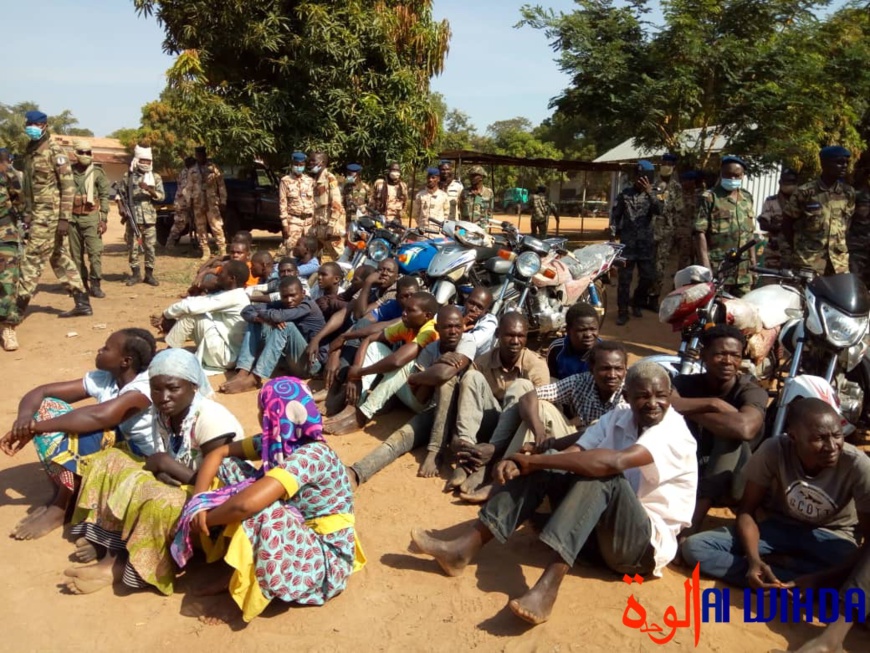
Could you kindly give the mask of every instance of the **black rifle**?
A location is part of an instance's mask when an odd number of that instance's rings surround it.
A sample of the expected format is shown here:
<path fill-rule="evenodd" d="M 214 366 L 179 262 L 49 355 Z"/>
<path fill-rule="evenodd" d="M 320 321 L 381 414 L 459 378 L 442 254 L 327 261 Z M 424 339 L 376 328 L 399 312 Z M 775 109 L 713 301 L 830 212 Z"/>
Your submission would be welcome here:
<path fill-rule="evenodd" d="M 121 220 L 122 224 L 129 223 L 135 239 L 137 248 L 139 253 L 144 253 L 143 237 L 139 228 L 136 222 L 133 210 L 133 177 L 132 173 L 128 173 L 127 189 L 121 189 L 118 182 L 112 185 L 117 194 L 117 197 L 120 203 Z"/>

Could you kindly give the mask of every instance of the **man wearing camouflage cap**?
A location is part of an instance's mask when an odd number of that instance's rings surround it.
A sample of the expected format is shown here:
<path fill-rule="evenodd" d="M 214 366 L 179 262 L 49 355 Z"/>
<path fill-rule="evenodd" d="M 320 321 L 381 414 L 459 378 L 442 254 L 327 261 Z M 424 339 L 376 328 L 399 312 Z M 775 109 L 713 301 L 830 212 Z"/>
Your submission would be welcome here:
<path fill-rule="evenodd" d="M 24 221 L 29 227 L 29 236 L 25 246 L 19 277 L 17 304 L 22 319 L 36 289 L 47 259 L 56 276 L 75 299 L 74 309 L 58 314 L 63 318 L 93 315 L 90 303 L 76 265 L 70 256 L 67 241 L 75 188 L 70 161 L 61 147 L 52 141 L 47 125 L 47 115 L 39 111 L 28 111 L 25 116 L 25 131 L 30 140 L 25 151 L 23 184 L 24 208 Z"/>
<path fill-rule="evenodd" d="M 468 174 L 471 188 L 463 190 L 460 199 L 461 215 L 463 220 L 470 221 L 486 229 L 492 217 L 494 205 L 494 196 L 491 188 L 484 186 L 483 182 L 487 174 L 482 166 L 477 165 L 470 168 Z"/>
<path fill-rule="evenodd" d="M 101 287 L 101 257 L 103 249 L 102 235 L 106 232 L 110 200 L 110 184 L 102 168 L 94 166 L 91 145 L 87 140 L 78 139 L 73 142 L 75 160 L 73 167 L 73 174 L 75 189 L 69 235 L 70 254 L 91 297 L 102 298 L 106 296 Z M 90 264 L 90 272 L 85 261 L 85 251 Z"/>
<path fill-rule="evenodd" d="M 307 156 L 301 152 L 293 152 L 291 159 L 290 173 L 281 178 L 279 185 L 279 207 L 284 245 L 284 253 L 289 256 L 298 240 L 310 227 L 313 223 L 314 201 L 314 180 L 309 176 L 305 174 Z"/>
<path fill-rule="evenodd" d="M 1 148 L 0 153 L 0 330 L 0 337 L 4 351 L 14 351 L 18 349 L 18 344 L 15 329 L 20 320 L 16 302 L 21 252 L 19 221 L 23 203 L 20 183 L 11 164 L 12 157 L 6 148 Z"/>
<path fill-rule="evenodd" d="M 821 275 L 849 272 L 849 255 L 846 237 L 855 207 L 856 194 L 854 189 L 844 181 L 849 165 L 851 154 L 849 150 L 840 146 L 828 146 L 820 150 L 821 173 L 820 178 L 799 187 L 783 210 L 783 234 L 791 246 L 792 255 L 791 266 L 797 268 L 810 268 Z"/>

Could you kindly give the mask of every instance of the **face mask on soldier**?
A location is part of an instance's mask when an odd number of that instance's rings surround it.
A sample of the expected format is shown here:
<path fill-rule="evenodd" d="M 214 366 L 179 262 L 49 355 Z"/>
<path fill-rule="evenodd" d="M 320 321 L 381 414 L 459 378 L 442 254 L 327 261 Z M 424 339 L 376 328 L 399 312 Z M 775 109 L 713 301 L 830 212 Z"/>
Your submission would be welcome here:
<path fill-rule="evenodd" d="M 77 152 L 76 154 L 76 158 L 79 164 L 86 167 L 91 165 L 93 158 L 91 154 L 81 154 Z"/>
<path fill-rule="evenodd" d="M 305 170 L 305 166 L 292 166 L 291 168 L 292 172 L 298 176 L 303 174 Z"/>
<path fill-rule="evenodd" d="M 661 165 L 660 168 L 660 175 L 663 177 L 670 177 L 673 173 L 675 167 L 668 165 Z"/>
<path fill-rule="evenodd" d="M 393 181 L 398 181 L 400 177 L 400 172 L 395 170 L 389 172 L 389 179 Z"/>
<path fill-rule="evenodd" d="M 141 173 L 146 173 L 151 172 L 153 167 L 152 164 L 146 164 L 139 162 L 137 165 L 137 170 Z"/>
<path fill-rule="evenodd" d="M 30 139 L 34 141 L 38 140 L 43 136 L 44 130 L 40 127 L 36 125 L 27 125 L 25 128 L 25 133 Z"/>

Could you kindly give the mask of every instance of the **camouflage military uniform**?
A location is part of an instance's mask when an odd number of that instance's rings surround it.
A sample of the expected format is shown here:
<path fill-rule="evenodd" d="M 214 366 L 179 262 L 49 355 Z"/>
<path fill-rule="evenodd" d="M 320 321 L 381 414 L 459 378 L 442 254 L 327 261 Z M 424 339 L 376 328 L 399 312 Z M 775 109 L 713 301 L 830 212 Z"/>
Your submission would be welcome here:
<path fill-rule="evenodd" d="M 223 254 L 226 248 L 221 211 L 226 205 L 227 199 L 226 185 L 221 170 L 210 160 L 203 166 L 196 164 L 189 169 L 186 188 L 193 211 L 195 228 L 199 244 L 204 256 L 209 254 L 208 231 L 211 230 L 219 254 Z"/>
<path fill-rule="evenodd" d="M 344 239 L 346 228 L 346 217 L 340 189 L 337 179 L 330 171 L 325 168 L 320 171 L 314 181 L 313 196 L 314 209 L 313 214 L 313 223 L 309 230 L 308 235 L 315 237 L 324 251 L 335 260 L 340 257 L 344 249 Z"/>
<path fill-rule="evenodd" d="M 556 208 L 554 204 L 548 200 L 545 194 L 534 193 L 531 197 L 531 234 L 540 238 L 547 238 L 549 216 L 556 213 Z"/>
<path fill-rule="evenodd" d="M 363 181 L 359 180 L 352 184 L 345 183 L 342 190 L 343 201 L 346 217 L 352 220 L 356 218 L 358 213 L 366 214 L 368 210 L 368 205 L 371 198 L 371 187 Z"/>
<path fill-rule="evenodd" d="M 672 176 L 667 184 L 661 179 L 656 187 L 657 198 L 663 203 L 662 214 L 653 223 L 654 238 L 656 246 L 655 264 L 656 272 L 656 278 L 650 290 L 652 296 L 657 297 L 661 294 L 666 271 L 670 265 L 677 224 L 680 220 L 684 210 L 682 187 L 676 176 Z"/>
<path fill-rule="evenodd" d="M 279 206 L 283 232 L 285 253 L 289 255 L 298 240 L 311 226 L 313 222 L 314 204 L 314 180 L 306 174 L 297 175 L 289 174 L 280 179 L 279 190 Z"/>
<path fill-rule="evenodd" d="M 84 287 L 76 265 L 69 254 L 66 236 L 58 233 L 58 221 L 70 220 L 75 188 L 69 159 L 61 147 L 50 140 L 50 135 L 47 130 L 41 139 L 28 144 L 24 157 L 23 195 L 25 204 L 24 218 L 29 224 L 29 233 L 21 262 L 18 289 L 18 305 L 26 305 L 36 293 L 37 285 L 47 259 L 57 277 L 68 292 L 84 294 Z"/>
<path fill-rule="evenodd" d="M 170 247 L 174 246 L 180 238 L 189 222 L 190 202 L 190 196 L 188 183 L 189 179 L 190 168 L 184 167 L 179 173 L 177 179 L 177 185 L 174 203 L 174 221 L 167 240 L 167 246 Z"/>
<path fill-rule="evenodd" d="M 849 251 L 847 247 L 846 236 L 855 206 L 855 190 L 850 186 L 839 181 L 829 188 L 819 179 L 798 187 L 783 210 L 783 219 L 790 221 L 794 236 L 791 266 L 797 268 L 812 268 L 819 275 L 849 272 Z"/>
<path fill-rule="evenodd" d="M 132 173 L 132 209 L 135 217 L 135 221 L 141 234 L 145 261 L 145 268 L 153 270 L 155 266 L 156 254 L 156 231 L 157 211 L 152 202 L 159 202 L 163 200 L 165 195 L 162 179 L 159 174 L 153 172 L 155 193 L 153 197 L 139 187 L 139 183 L 144 180 L 144 175 L 137 170 Z M 139 268 L 139 251 L 131 223 L 127 219 L 126 224 L 125 240 L 128 248 L 128 262 L 135 275 Z M 124 175 L 122 182 L 122 188 L 126 190 L 130 173 Z"/>
<path fill-rule="evenodd" d="M 23 207 L 23 200 L 17 175 L 10 171 L 6 173 L 0 173 L 0 325 L 16 326 L 20 321 L 20 317 L 16 302 L 21 252 L 20 227 L 17 215 Z"/>
<path fill-rule="evenodd" d="M 373 191 L 373 197 L 371 205 L 374 210 L 384 216 L 388 221 L 399 220 L 403 220 L 406 212 L 406 205 L 409 195 L 407 184 L 401 180 L 394 184 L 389 183 L 383 179 L 378 179 L 375 183 Z"/>
<path fill-rule="evenodd" d="M 856 194 L 856 205 L 847 237 L 847 242 L 849 253 L 849 271 L 861 277 L 865 284 L 870 288 L 870 189 L 864 189 Z"/>
<path fill-rule="evenodd" d="M 702 195 L 704 191 L 697 188 L 690 196 L 683 195 L 683 211 L 676 216 L 676 222 L 674 232 L 674 243 L 672 248 L 676 253 L 676 269 L 680 270 L 693 264 L 694 259 L 693 227 Z"/>
<path fill-rule="evenodd" d="M 491 221 L 494 207 L 494 195 L 491 188 L 482 185 L 478 191 L 473 188 L 466 189 L 462 193 L 460 199 L 461 215 L 463 220 L 470 221 L 486 229 Z"/>
<path fill-rule="evenodd" d="M 693 229 L 697 233 L 705 234 L 709 260 L 714 273 L 730 248 L 740 248 L 755 237 L 755 221 L 753 197 L 748 191 L 740 189 L 740 199 L 735 202 L 730 193 L 717 184 L 714 188 L 702 195 Z M 726 290 L 738 296 L 751 290 L 752 280 L 748 261 L 741 264 L 736 271 L 736 277 L 732 283 L 726 285 Z"/>
<path fill-rule="evenodd" d="M 102 277 L 101 270 L 101 257 L 103 249 L 103 243 L 98 224 L 107 221 L 110 204 L 110 184 L 105 174 L 101 168 L 92 165 L 82 171 L 72 168 L 75 187 L 72 215 L 70 222 L 69 237 L 70 255 L 77 266 L 82 280 L 100 281 Z M 88 203 L 87 189 L 90 176 L 93 176 L 92 203 Z M 90 265 L 90 274 L 85 261 L 85 251 Z"/>
<path fill-rule="evenodd" d="M 618 196 L 611 215 L 612 230 L 624 246 L 622 254 L 626 261 L 625 267 L 619 270 L 617 299 L 618 309 L 621 314 L 627 314 L 629 306 L 634 268 L 638 268 L 638 284 L 631 304 L 636 307 L 645 306 L 651 285 L 655 280 L 654 254 L 655 250 L 653 223 L 663 210 L 662 202 L 655 195 L 638 190 L 632 186 L 623 190 Z"/>
<path fill-rule="evenodd" d="M 783 210 L 789 198 L 779 194 L 765 198 L 759 217 L 760 221 L 764 221 L 768 237 L 767 247 L 765 251 L 764 263 L 765 267 L 776 268 L 788 267 L 791 257 L 791 248 L 783 236 L 782 230 Z"/>

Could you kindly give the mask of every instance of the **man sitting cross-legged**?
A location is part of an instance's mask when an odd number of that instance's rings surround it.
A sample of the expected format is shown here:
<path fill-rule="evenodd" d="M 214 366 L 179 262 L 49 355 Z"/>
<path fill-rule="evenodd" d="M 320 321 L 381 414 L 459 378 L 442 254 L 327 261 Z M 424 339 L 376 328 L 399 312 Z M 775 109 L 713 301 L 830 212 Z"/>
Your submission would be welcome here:
<path fill-rule="evenodd" d="M 742 470 L 751 453 L 750 443 L 762 434 L 768 395 L 749 375 L 740 373 L 740 366 L 746 341 L 740 330 L 734 326 L 721 324 L 706 331 L 701 335 L 702 348 L 700 357 L 705 369 L 703 373 L 677 376 L 673 382 L 674 388 L 673 407 L 684 416 L 690 429 L 698 442 L 699 482 L 697 504 L 691 527 L 682 537 L 687 537 L 697 530 L 712 505 L 730 505 L 739 501 L 743 490 Z"/>
<path fill-rule="evenodd" d="M 411 539 L 422 552 L 432 556 L 449 576 L 459 576 L 480 550 L 493 537 L 504 543 L 548 498 L 554 511 L 540 534 L 540 540 L 554 551 L 553 559 L 531 590 L 508 605 L 518 617 L 536 625 L 548 621 L 562 581 L 588 543 L 594 545 L 608 567 L 619 574 L 660 576 L 677 551 L 677 533 L 689 523 L 693 511 L 697 481 L 696 445 L 681 416 L 670 408 L 670 379 L 663 367 L 651 362 L 640 362 L 628 371 L 625 382 L 625 396 L 630 407 L 615 409 L 587 429 L 575 445 L 558 454 L 516 454 L 498 465 L 495 478 L 502 486 L 480 510 L 478 521 L 452 540 L 441 540 L 420 529 L 412 530 Z"/>
<path fill-rule="evenodd" d="M 417 357 L 414 367 L 415 371 L 407 378 L 407 386 L 415 395 L 421 405 L 428 405 L 427 409 L 419 413 L 361 460 L 349 468 L 353 486 L 358 485 L 367 481 L 376 473 L 404 454 L 417 447 L 428 444 L 430 453 L 418 471 L 418 476 L 428 477 L 437 475 L 438 468 L 433 451 L 436 455 L 442 447 L 445 434 L 453 417 L 452 391 L 447 387 L 451 380 L 458 378 L 468 367 L 476 352 L 474 341 L 468 334 L 464 334 L 464 318 L 461 310 L 457 306 L 449 305 L 438 309 L 435 327 L 440 339 L 426 346 Z M 379 385 L 372 394 L 378 392 Z"/>
<path fill-rule="evenodd" d="M 736 526 L 694 534 L 681 544 L 683 560 L 693 568 L 698 563 L 702 573 L 735 585 L 755 588 L 808 587 L 830 587 L 825 577 L 848 572 L 859 559 L 857 542 L 862 535 L 865 542 L 870 534 L 870 461 L 864 452 L 844 442 L 840 416 L 828 403 L 816 398 L 796 399 L 788 408 L 786 434 L 764 441 L 745 466 L 746 484 L 737 514 Z M 758 513 L 762 507 L 767 518 L 762 521 Z M 776 560 L 764 560 L 775 555 Z"/>
<path fill-rule="evenodd" d="M 487 464 L 518 452 L 525 444 L 530 449 L 540 454 L 552 448 L 559 448 L 561 438 L 580 432 L 613 408 L 625 406 L 622 389 L 627 367 L 627 354 L 622 344 L 614 341 L 601 341 L 594 346 L 590 354 L 591 371 L 573 375 L 550 384 L 536 387 L 529 381 L 517 380 L 511 387 L 512 396 L 521 395 L 515 409 L 503 411 L 490 442 L 477 443 L 457 437 L 452 445 L 461 466 L 469 475 L 459 496 L 470 503 L 486 501 L 494 487 L 489 485 L 475 490 L 483 479 Z M 566 408 L 575 416 L 572 420 L 565 419 Z M 515 429 L 517 417 L 521 422 Z"/>
<path fill-rule="evenodd" d="M 304 296 L 301 281 L 296 277 L 286 277 L 279 283 L 280 302 L 250 305 L 241 312 L 248 325 L 236 363 L 237 373 L 233 379 L 220 386 L 220 391 L 229 394 L 243 392 L 259 388 L 263 379 L 271 378 L 281 358 L 285 357 L 292 376 L 305 378 L 317 373 L 320 368 L 320 360 L 311 361 L 306 355 L 308 340 L 324 326 L 322 313 L 313 300 Z M 257 355 L 262 343 L 262 351 Z"/>
<path fill-rule="evenodd" d="M 403 312 L 401 321 L 365 338 L 357 351 L 354 363 L 347 372 L 346 393 L 346 408 L 336 415 L 324 421 L 323 429 L 327 434 L 343 435 L 363 426 L 394 396 L 398 396 L 406 405 L 418 413 L 426 407 L 421 405 L 407 386 L 406 382 L 416 358 L 425 347 L 438 338 L 434 318 L 439 306 L 433 295 L 426 292 L 417 292 L 409 299 Z M 374 392 L 369 392 L 379 374 L 383 376 Z M 367 395 L 362 403 L 356 406 L 362 389 Z M 390 345 L 401 345 L 394 351 L 390 350 Z"/>
<path fill-rule="evenodd" d="M 245 322 L 241 315 L 242 310 L 250 303 L 244 287 L 249 275 L 248 265 L 239 261 L 230 261 L 223 264 L 217 280 L 221 291 L 210 294 L 184 298 L 167 308 L 162 315 L 151 315 L 151 324 L 165 334 L 165 341 L 171 347 L 183 347 L 187 340 L 193 340 L 197 347 L 196 355 L 202 366 L 214 369 L 226 369 L 235 362 L 245 331 Z"/>

